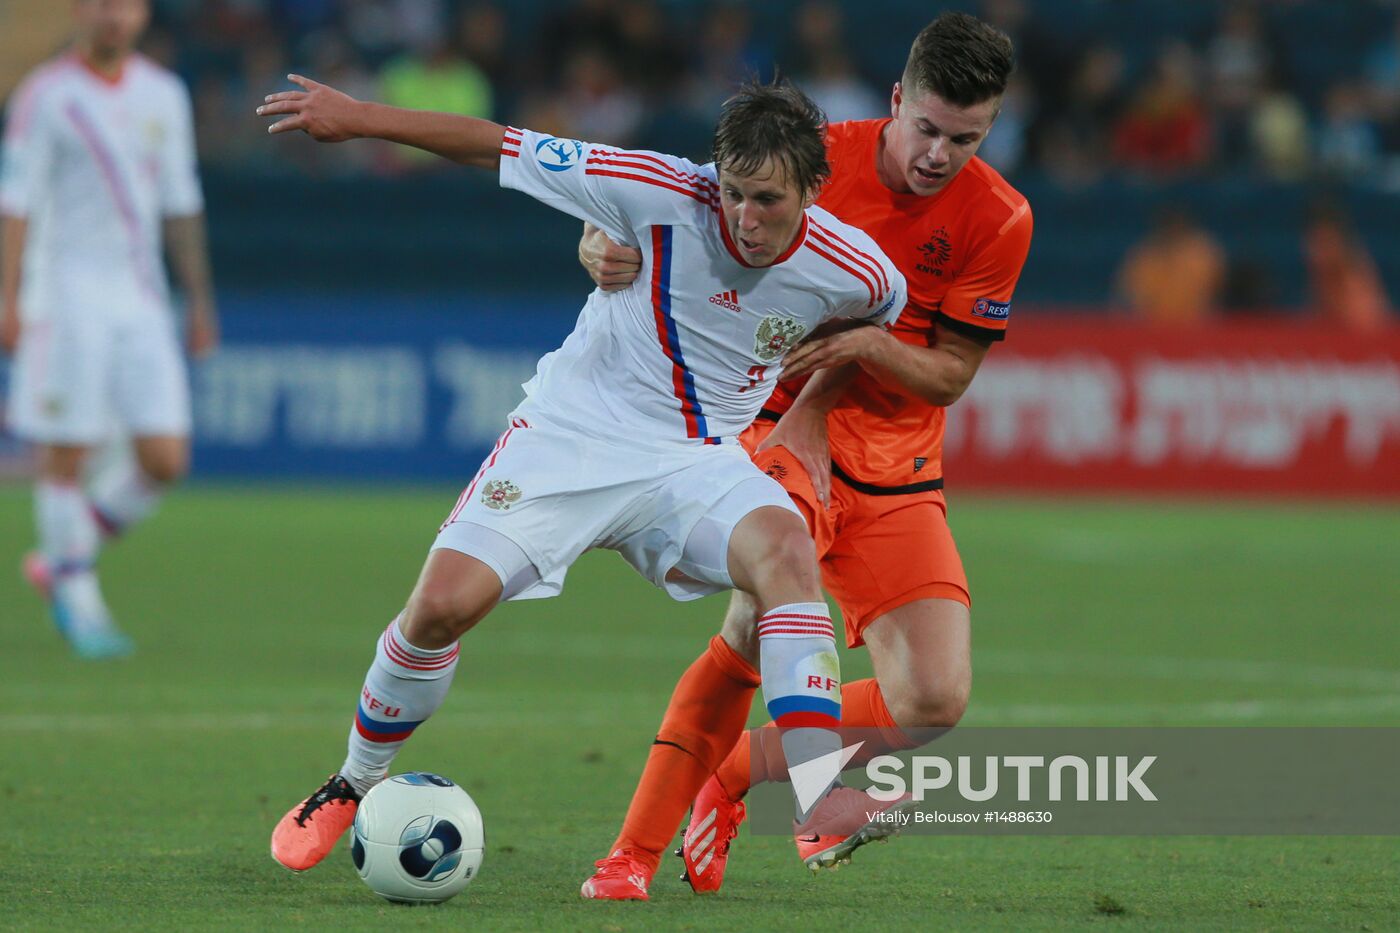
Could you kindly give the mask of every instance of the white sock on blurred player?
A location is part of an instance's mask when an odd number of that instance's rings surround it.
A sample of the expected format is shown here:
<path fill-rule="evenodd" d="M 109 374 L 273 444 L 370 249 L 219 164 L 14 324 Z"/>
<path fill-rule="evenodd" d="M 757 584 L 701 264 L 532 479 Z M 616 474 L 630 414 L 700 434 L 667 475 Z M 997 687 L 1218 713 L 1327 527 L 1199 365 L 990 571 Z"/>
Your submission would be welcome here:
<path fill-rule="evenodd" d="M 397 617 L 380 637 L 373 662 L 366 677 L 349 737 L 347 758 L 339 773 L 362 795 L 385 778 L 394 757 L 413 731 L 438 708 L 446 697 L 458 659 L 458 643 L 436 651 L 412 646 L 400 630 Z"/>
<path fill-rule="evenodd" d="M 133 457 L 129 456 L 110 457 L 100 465 L 90 484 L 91 505 L 103 534 L 108 537 L 119 535 L 151 514 L 162 497 L 162 489 L 147 477 Z"/>
<path fill-rule="evenodd" d="M 100 534 L 85 494 L 78 484 L 40 479 L 35 488 L 35 515 L 40 547 L 51 576 L 54 598 L 66 609 L 65 622 L 76 633 L 105 627 L 111 622 L 95 575 L 95 562 L 99 546 Z"/>

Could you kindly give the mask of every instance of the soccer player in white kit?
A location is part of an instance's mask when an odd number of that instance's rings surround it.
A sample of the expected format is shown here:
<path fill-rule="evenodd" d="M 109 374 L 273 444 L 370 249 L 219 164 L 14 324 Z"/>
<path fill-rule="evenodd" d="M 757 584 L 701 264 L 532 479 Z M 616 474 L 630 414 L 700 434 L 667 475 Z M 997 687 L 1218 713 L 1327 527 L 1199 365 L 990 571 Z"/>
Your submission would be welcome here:
<path fill-rule="evenodd" d="M 0 184 L 0 221 L 3 225 L 3 306 L 0 310 L 0 348 L 15 355 L 7 417 L 14 432 L 37 446 L 38 472 L 34 503 L 40 551 L 26 559 L 25 573 L 50 601 L 55 623 L 80 657 L 103 658 L 126 654 L 132 643 L 113 623 L 98 586 L 95 564 L 101 542 L 150 514 L 163 490 L 187 471 L 190 424 L 189 393 L 161 256 L 163 240 L 190 302 L 190 345 L 197 354 L 210 350 L 217 338 L 188 94 L 177 77 L 132 50 L 149 18 L 148 0 L 76 0 L 76 41 L 70 50 L 33 71 L 16 90 L 8 109 Z M 130 437 L 135 456 L 105 457 L 84 489 L 85 466 L 91 451 L 117 437 Z"/>
<path fill-rule="evenodd" d="M 610 548 L 678 600 L 736 588 L 751 594 L 761 606 L 757 656 L 767 708 L 783 730 L 785 749 L 800 763 L 838 750 L 840 679 L 830 614 L 819 590 L 814 548 L 802 519 L 781 486 L 759 471 L 736 440 L 768 397 L 788 350 L 825 323 L 888 325 L 903 308 L 906 283 L 869 237 L 812 204 L 827 173 L 820 111 L 790 84 L 749 85 L 727 104 L 716 134 L 715 163 L 702 165 L 658 153 L 629 151 L 558 138 L 466 117 L 409 111 L 356 101 L 333 89 L 293 75 L 303 90 L 273 93 L 258 113 L 285 115 L 270 131 L 303 130 L 322 142 L 374 136 L 423 148 L 464 164 L 499 169 L 501 183 L 602 227 L 642 251 L 644 272 L 631 289 L 593 292 L 565 344 L 543 358 L 507 428 L 444 522 L 406 609 L 386 628 L 360 695 L 346 761 L 321 789 L 287 812 L 272 834 L 273 857 L 292 870 L 306 870 L 324 857 L 352 820 L 359 798 L 384 777 L 399 746 L 441 703 L 456 665 L 459 638 L 502 600 L 559 594 L 569 565 L 588 548 Z M 645 898 L 655 861 L 618 848 L 583 886 L 584 896 Z M 744 727 L 746 710 L 712 726 L 721 735 L 659 736 L 689 752 L 691 765 L 676 779 L 699 788 Z M 873 807 L 864 792 L 838 787 L 798 814 L 815 831 Z M 726 649 L 737 660 L 747 644 Z"/>

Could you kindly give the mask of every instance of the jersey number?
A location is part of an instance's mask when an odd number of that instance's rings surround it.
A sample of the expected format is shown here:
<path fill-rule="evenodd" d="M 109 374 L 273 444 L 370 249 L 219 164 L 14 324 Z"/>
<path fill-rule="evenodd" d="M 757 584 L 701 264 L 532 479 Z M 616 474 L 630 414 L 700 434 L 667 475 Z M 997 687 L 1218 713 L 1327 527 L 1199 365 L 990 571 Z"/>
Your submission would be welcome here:
<path fill-rule="evenodd" d="M 747 374 L 749 378 L 748 385 L 740 387 L 738 391 L 742 393 L 755 388 L 763 381 L 766 372 L 767 366 L 756 366 L 750 366 Z"/>

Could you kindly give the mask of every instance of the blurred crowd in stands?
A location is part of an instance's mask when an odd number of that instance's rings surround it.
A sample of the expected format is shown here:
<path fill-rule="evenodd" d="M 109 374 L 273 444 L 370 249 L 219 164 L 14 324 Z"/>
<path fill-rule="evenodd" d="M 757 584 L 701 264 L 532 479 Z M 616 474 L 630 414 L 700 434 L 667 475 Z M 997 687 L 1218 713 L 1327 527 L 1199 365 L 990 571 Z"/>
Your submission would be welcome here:
<path fill-rule="evenodd" d="M 457 111 L 577 137 L 703 155 L 719 102 L 745 73 L 769 74 L 775 65 L 801 82 L 835 120 L 883 115 L 913 34 L 944 5 L 881 0 L 767 0 L 763 3 L 632 0 L 159 0 L 149 51 L 181 72 L 195 91 L 205 164 L 246 166 L 297 159 L 301 170 L 318 173 L 407 171 L 433 164 L 384 147 L 268 147 L 250 105 L 294 69 L 357 94 L 407 106 Z M 1020 69 L 982 156 L 1005 173 L 1038 172 L 1065 186 L 1080 186 L 1115 173 L 1152 179 L 1244 172 L 1286 181 L 1334 177 L 1400 189 L 1400 5 L 1391 0 L 985 0 L 958 4 L 1003 27 L 1017 42 Z"/>
<path fill-rule="evenodd" d="M 193 92 L 205 182 L 214 203 L 213 243 L 223 282 L 258 281 L 263 268 L 246 244 L 262 242 L 266 201 L 289 195 L 261 183 L 268 173 L 298 179 L 298 194 L 373 190 L 372 178 L 418 177 L 429 202 L 444 162 L 387 144 L 315 146 L 268 136 L 254 106 L 295 70 L 360 96 L 403 106 L 472 114 L 560 135 L 679 153 L 705 161 L 719 105 L 742 78 L 780 70 L 803 85 L 834 121 L 884 116 L 914 34 L 945 7 L 970 11 L 1002 27 L 1016 42 L 1019 68 L 981 155 L 1033 198 L 1041 229 L 1023 277 L 1023 293 L 1034 302 L 1128 307 L 1149 320 L 1183 324 L 1231 311 L 1250 313 L 1302 308 L 1347 327 L 1370 328 L 1393 320 L 1386 291 L 1400 292 L 1400 234 L 1391 205 L 1400 205 L 1400 0 L 964 0 L 930 4 L 899 0 L 153 0 L 155 18 L 145 50 L 180 73 Z M 408 208 L 389 217 L 372 255 L 399 244 L 388 268 L 412 269 L 415 286 L 461 274 L 456 240 L 416 237 L 421 215 Z M 311 240 L 325 243 L 322 277 L 342 282 L 350 268 L 384 269 L 330 217 Z M 321 218 L 313 209 L 298 222 L 310 230 Z M 489 286 L 492 262 L 473 273 Z"/>

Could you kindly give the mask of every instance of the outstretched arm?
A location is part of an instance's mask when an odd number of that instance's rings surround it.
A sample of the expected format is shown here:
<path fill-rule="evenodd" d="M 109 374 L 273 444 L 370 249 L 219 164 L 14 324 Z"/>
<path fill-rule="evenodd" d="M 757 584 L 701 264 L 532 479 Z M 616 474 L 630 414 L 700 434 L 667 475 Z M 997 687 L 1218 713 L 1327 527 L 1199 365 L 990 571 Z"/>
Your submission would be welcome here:
<path fill-rule="evenodd" d="M 964 336 L 943 327 L 937 328 L 935 345 L 923 347 L 901 342 L 892 334 L 879 327 L 859 327 L 826 337 L 808 341 L 792 351 L 784 361 L 783 379 L 794 378 L 821 369 L 855 363 L 884 385 L 938 406 L 947 406 L 956 402 L 971 383 L 990 347 L 989 343 Z"/>
<path fill-rule="evenodd" d="M 319 142 L 339 142 L 356 138 L 378 138 L 422 149 L 461 164 L 493 169 L 498 167 L 505 128 L 493 122 L 465 116 L 403 109 L 357 100 L 335 89 L 299 75 L 292 74 L 287 77 L 304 90 L 278 92 L 267 96 L 257 111 L 258 115 L 284 117 L 267 128 L 272 135 L 301 129 Z"/>

